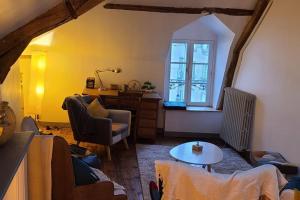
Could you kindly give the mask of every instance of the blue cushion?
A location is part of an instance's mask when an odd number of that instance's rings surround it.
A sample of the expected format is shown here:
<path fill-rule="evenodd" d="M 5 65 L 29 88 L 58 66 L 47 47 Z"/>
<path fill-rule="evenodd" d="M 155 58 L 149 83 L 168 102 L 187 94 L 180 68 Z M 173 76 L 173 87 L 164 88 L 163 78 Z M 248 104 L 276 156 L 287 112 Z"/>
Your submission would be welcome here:
<path fill-rule="evenodd" d="M 72 156 L 73 172 L 74 170 L 75 182 L 76 186 L 92 184 L 98 181 L 99 181 L 99 179 L 95 173 L 94 173 L 86 163 L 82 161 L 78 158 Z"/>
<path fill-rule="evenodd" d="M 166 110 L 186 110 L 186 103 L 182 102 L 172 102 L 167 101 L 163 102 L 163 108 Z"/>
<path fill-rule="evenodd" d="M 101 162 L 100 161 L 97 156 L 98 155 L 88 155 L 90 156 L 82 157 L 81 160 L 90 166 L 94 168 L 100 169 Z"/>
<path fill-rule="evenodd" d="M 286 186 L 285 185 L 284 189 L 293 189 L 291 190 L 295 189 L 300 190 L 300 178 L 299 176 L 297 177 L 298 176 L 291 178 L 288 182 Z"/>

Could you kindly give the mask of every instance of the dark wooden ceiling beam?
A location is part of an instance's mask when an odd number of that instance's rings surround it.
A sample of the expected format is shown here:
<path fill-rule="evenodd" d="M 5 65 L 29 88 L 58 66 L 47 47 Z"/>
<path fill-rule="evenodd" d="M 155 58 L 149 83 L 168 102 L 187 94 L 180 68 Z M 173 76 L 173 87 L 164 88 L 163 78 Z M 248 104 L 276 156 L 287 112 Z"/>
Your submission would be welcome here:
<path fill-rule="evenodd" d="M 154 6 L 143 5 L 123 4 L 117 4 L 109 3 L 104 5 L 104 8 L 109 9 L 125 10 L 136 11 L 154 12 L 165 13 L 173 13 L 194 14 L 198 14 L 207 13 L 211 14 L 213 13 L 229 15 L 236 16 L 252 16 L 254 12 L 254 10 L 241 9 L 229 8 L 208 7 L 198 8 L 174 7 Z"/>
<path fill-rule="evenodd" d="M 23 26 L 14 31 L 10 33 L 0 40 L 0 83 L 3 82 L 11 66 L 18 58 L 18 54 L 24 50 L 29 42 L 34 38 L 55 28 L 83 14 L 89 10 L 103 1 L 104 0 L 63 0 L 61 3 L 42 14 Z"/>
<path fill-rule="evenodd" d="M 234 48 L 231 58 L 229 66 L 226 71 L 224 75 L 223 82 L 221 88 L 217 106 L 217 109 L 221 110 L 223 109 L 224 95 L 224 88 L 232 86 L 233 80 L 238 63 L 240 56 L 242 50 L 248 40 L 255 29 L 261 18 L 268 7 L 270 0 L 258 0 L 253 15 L 245 27 L 243 31 Z"/>

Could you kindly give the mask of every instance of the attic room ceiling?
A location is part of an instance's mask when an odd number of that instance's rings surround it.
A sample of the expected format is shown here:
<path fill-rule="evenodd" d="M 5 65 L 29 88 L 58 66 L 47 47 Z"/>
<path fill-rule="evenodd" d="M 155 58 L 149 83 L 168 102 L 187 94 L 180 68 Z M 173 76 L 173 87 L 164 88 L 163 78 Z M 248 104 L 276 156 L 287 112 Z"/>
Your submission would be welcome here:
<path fill-rule="evenodd" d="M 16 1 L 6 0 L 1 0 L 0 7 L 0 38 L 4 37 L 5 35 L 14 30 L 25 24 L 34 18 L 38 16 L 59 3 L 63 1 L 61 0 L 20 0 Z"/>
<path fill-rule="evenodd" d="M 248 9 L 252 9 L 254 8 L 257 1 L 255 0 L 109 0 L 111 1 L 106 1 L 103 3 L 124 4 L 144 5 L 155 6 L 161 6 L 182 7 L 190 7 L 194 8 L 209 7 L 233 8 Z"/>
<path fill-rule="evenodd" d="M 63 2 L 63 0 L 18 0 L 18 4 L 14 1 L 8 0 L 2 0 L 0 8 L 0 38 L 4 37 L 7 34 L 27 23 L 31 20 L 53 7 L 59 3 Z M 229 1 L 223 0 L 167 0 L 114 0 L 112 1 L 105 1 L 101 4 L 111 3 L 118 4 L 129 4 L 142 5 L 159 6 L 182 7 L 190 7 L 194 8 L 209 7 L 232 8 L 247 9 L 253 9 L 255 6 L 257 0 L 233 0 Z"/>

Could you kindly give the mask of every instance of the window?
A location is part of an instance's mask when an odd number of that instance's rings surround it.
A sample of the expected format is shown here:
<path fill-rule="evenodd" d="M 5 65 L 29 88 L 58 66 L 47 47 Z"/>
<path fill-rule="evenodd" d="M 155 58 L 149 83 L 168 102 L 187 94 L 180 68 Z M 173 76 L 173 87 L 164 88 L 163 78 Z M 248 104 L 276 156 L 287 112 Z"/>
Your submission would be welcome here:
<path fill-rule="evenodd" d="M 213 47 L 213 43 L 210 41 L 173 41 L 171 45 L 170 61 L 169 68 L 169 89 L 168 93 L 169 101 L 174 102 L 184 102 L 188 105 L 207 106 L 211 106 L 211 98 L 213 78 L 212 76 L 213 72 L 212 57 Z"/>

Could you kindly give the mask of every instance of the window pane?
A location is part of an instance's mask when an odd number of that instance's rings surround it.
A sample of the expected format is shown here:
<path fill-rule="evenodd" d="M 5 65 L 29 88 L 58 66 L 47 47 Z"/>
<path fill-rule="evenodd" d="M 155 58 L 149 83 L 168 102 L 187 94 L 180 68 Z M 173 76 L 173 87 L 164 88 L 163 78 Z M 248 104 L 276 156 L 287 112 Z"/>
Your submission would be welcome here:
<path fill-rule="evenodd" d="M 206 102 L 207 90 L 207 84 L 202 84 L 194 83 L 192 84 L 191 95 L 191 102 L 194 103 L 204 103 Z"/>
<path fill-rule="evenodd" d="M 194 44 L 193 49 L 193 63 L 208 63 L 209 61 L 209 55 L 210 45 L 208 44 Z"/>
<path fill-rule="evenodd" d="M 174 82 L 169 84 L 169 101 L 176 102 L 184 102 L 184 98 L 185 86 L 184 82 L 174 83 Z"/>
<path fill-rule="evenodd" d="M 170 71 L 170 82 L 179 81 L 184 81 L 186 76 L 186 64 L 171 64 Z"/>
<path fill-rule="evenodd" d="M 186 63 L 187 61 L 187 43 L 172 43 L 171 50 L 171 62 L 181 62 Z"/>
<path fill-rule="evenodd" d="M 192 75 L 192 82 L 198 81 L 196 82 L 200 83 L 207 83 L 208 81 L 208 64 L 193 64 Z"/>
<path fill-rule="evenodd" d="M 194 103 L 205 103 L 207 98 L 207 93 L 208 75 L 208 64 L 193 64 L 192 74 L 192 78 L 191 97 L 191 102 Z"/>

